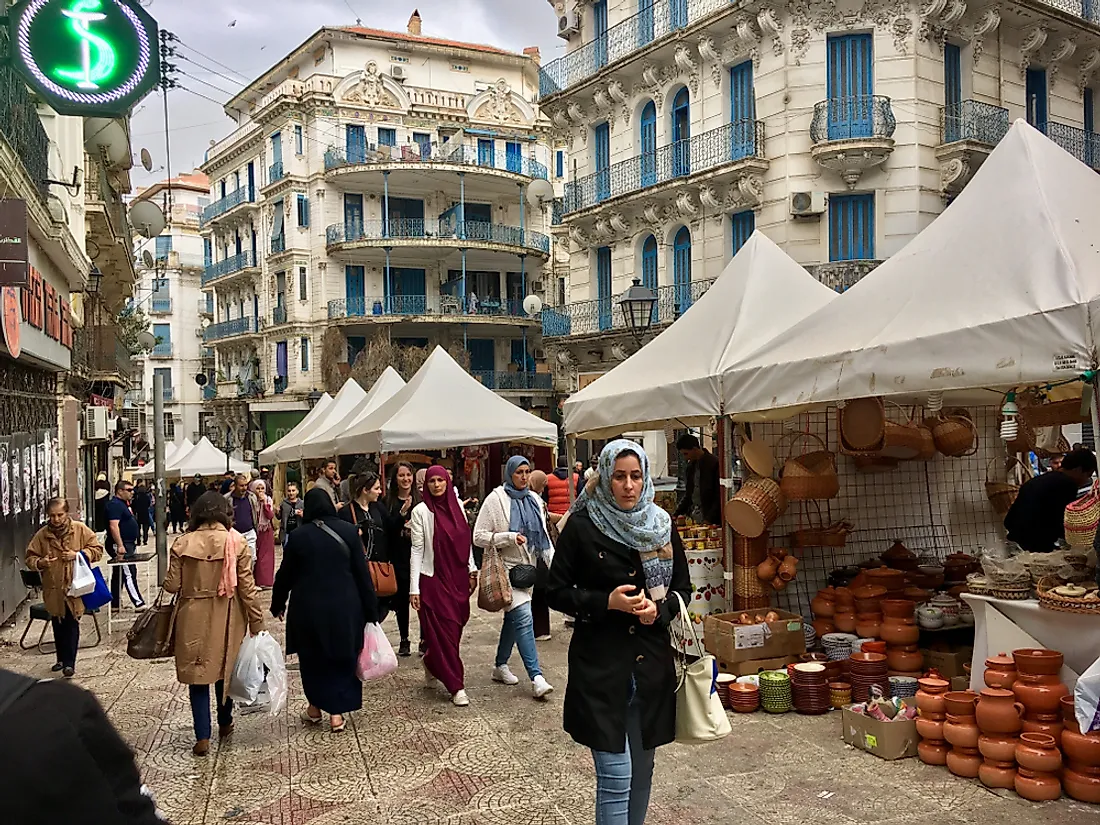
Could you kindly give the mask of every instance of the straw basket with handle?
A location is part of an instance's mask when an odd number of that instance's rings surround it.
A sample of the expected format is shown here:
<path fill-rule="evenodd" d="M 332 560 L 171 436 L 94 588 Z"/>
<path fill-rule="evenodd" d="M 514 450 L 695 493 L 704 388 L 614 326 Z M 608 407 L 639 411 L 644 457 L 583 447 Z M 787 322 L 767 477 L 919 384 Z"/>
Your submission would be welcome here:
<path fill-rule="evenodd" d="M 902 411 L 908 420 L 903 423 L 885 420 L 883 442 L 878 454 L 884 457 L 902 460 L 913 460 L 920 457 L 925 448 L 924 439 L 921 429 L 903 409 Z"/>
<path fill-rule="evenodd" d="M 994 457 L 987 466 L 985 489 L 986 495 L 995 513 L 1002 516 L 1006 515 L 1014 502 L 1021 486 L 1008 481 L 992 481 L 989 474 L 998 458 Z M 1030 468 L 1017 458 L 1013 458 L 1013 469 L 1017 466 L 1023 469 L 1028 476 L 1030 476 Z"/>
<path fill-rule="evenodd" d="M 758 477 L 746 481 L 741 488 L 725 505 L 725 518 L 730 527 L 740 535 L 750 538 L 756 538 L 762 535 L 768 527 L 776 521 L 786 508 L 786 500 L 777 483 L 769 478 Z"/>
<path fill-rule="evenodd" d="M 1076 548 L 1092 548 L 1100 521 L 1100 481 L 1096 481 L 1092 486 L 1088 493 L 1065 507 L 1064 520 L 1065 535 L 1067 543 Z"/>
<path fill-rule="evenodd" d="M 846 547 L 847 536 L 853 529 L 851 522 L 839 521 L 827 525 L 820 506 L 815 501 L 816 516 L 812 515 L 808 505 L 801 505 L 805 508 L 805 527 L 801 527 L 793 532 L 790 536 L 793 548 L 817 547 Z"/>
<path fill-rule="evenodd" d="M 887 424 L 883 399 L 877 397 L 859 399 L 847 402 L 838 412 L 839 449 L 842 454 L 853 455 L 861 455 L 876 454 L 882 448 Z"/>
<path fill-rule="evenodd" d="M 963 408 L 944 412 L 940 417 L 929 422 L 935 442 L 936 449 L 946 457 L 967 457 L 975 454 L 978 449 L 978 436 L 977 429 L 969 412 Z"/>
<path fill-rule="evenodd" d="M 782 492 L 789 501 L 824 499 L 830 499 L 838 495 L 840 487 L 833 453 L 827 449 L 825 442 L 815 434 L 802 432 L 784 435 L 782 440 L 790 437 L 789 453 L 782 469 L 779 486 Z M 793 454 L 795 445 L 805 438 L 816 443 L 817 449 L 798 455 Z"/>
<path fill-rule="evenodd" d="M 1058 401 L 1025 405 L 1020 408 L 1020 415 L 1024 418 L 1031 429 L 1037 429 L 1055 426 L 1083 423 L 1087 421 L 1089 417 L 1081 414 L 1082 401 L 1078 398 Z"/>

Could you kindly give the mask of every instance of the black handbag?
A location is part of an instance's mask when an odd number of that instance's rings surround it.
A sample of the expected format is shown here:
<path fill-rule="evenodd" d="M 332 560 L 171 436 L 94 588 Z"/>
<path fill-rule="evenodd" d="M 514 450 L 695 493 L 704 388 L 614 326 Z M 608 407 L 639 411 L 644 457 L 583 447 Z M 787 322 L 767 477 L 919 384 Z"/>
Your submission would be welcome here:
<path fill-rule="evenodd" d="M 509 581 L 513 588 L 520 589 L 529 589 L 535 586 L 538 575 L 537 569 L 534 565 L 524 564 L 520 564 L 511 568 L 509 572 Z"/>

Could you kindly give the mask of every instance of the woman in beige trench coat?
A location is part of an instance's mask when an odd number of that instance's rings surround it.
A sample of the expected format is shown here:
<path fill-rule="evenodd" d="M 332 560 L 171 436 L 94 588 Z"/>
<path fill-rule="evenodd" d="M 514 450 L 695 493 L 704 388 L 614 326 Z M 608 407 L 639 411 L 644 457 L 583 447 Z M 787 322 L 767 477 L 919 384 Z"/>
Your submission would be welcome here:
<path fill-rule="evenodd" d="M 210 684 L 215 686 L 220 739 L 233 731 L 232 703 L 224 694 L 224 686 L 234 667 L 236 656 L 247 631 L 255 635 L 264 629 L 264 623 L 252 573 L 250 550 L 243 536 L 231 529 L 232 515 L 229 503 L 217 493 L 209 492 L 200 497 L 192 507 L 188 532 L 173 543 L 164 591 L 179 594 L 175 626 L 175 658 L 178 681 L 188 686 L 196 739 L 193 752 L 197 757 L 208 754 L 211 735 Z"/>

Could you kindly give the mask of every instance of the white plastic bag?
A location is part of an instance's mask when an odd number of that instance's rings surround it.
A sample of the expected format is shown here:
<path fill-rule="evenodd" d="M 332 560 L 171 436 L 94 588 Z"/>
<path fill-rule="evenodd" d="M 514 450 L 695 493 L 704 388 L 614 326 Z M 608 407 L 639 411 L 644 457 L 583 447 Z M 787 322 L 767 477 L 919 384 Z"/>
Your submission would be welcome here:
<path fill-rule="evenodd" d="M 363 647 L 359 657 L 356 670 L 358 678 L 364 682 L 381 678 L 395 671 L 398 666 L 397 658 L 384 632 L 378 623 L 370 623 L 365 626 Z"/>
<path fill-rule="evenodd" d="M 285 705 L 288 690 L 284 657 L 280 645 L 266 630 L 254 636 L 247 636 L 243 641 L 232 673 L 228 694 L 231 699 L 245 706 L 253 706 L 261 696 L 268 702 L 271 715 L 277 715 Z M 266 682 L 267 691 L 261 691 Z"/>
<path fill-rule="evenodd" d="M 1100 657 L 1078 678 L 1074 692 L 1075 714 L 1078 723 L 1083 734 L 1100 731 Z"/>
<path fill-rule="evenodd" d="M 68 596 L 79 597 L 92 593 L 96 586 L 96 581 L 89 564 L 83 554 L 78 552 L 76 558 L 73 562 L 73 579 L 68 592 Z"/>

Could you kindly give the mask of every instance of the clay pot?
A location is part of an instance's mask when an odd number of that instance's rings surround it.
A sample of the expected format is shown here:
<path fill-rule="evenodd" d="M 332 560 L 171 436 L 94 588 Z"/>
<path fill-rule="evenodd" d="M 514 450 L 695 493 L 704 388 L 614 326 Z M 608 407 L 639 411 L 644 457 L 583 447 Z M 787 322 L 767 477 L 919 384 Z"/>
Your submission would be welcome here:
<path fill-rule="evenodd" d="M 951 685 L 948 681 L 936 678 L 926 677 L 918 681 L 919 687 L 916 697 L 917 705 L 921 714 L 938 715 L 946 713 L 944 697 Z"/>
<path fill-rule="evenodd" d="M 1039 733 L 1048 735 L 1054 738 L 1056 744 L 1060 747 L 1064 726 L 1063 722 L 1060 716 L 1056 714 L 1037 714 L 1030 716 L 1025 716 L 1022 722 L 1022 733 Z"/>
<path fill-rule="evenodd" d="M 865 571 L 867 581 L 871 584 L 876 586 L 883 587 L 888 591 L 894 590 L 903 592 L 905 586 L 905 571 L 892 569 L 892 568 L 881 566 L 875 569 L 870 569 Z"/>
<path fill-rule="evenodd" d="M 862 638 L 869 638 L 873 639 L 878 637 L 882 619 L 881 614 L 874 613 L 874 614 L 856 614 L 855 633 Z"/>
<path fill-rule="evenodd" d="M 913 645 L 919 641 L 920 631 L 912 619 L 903 619 L 884 616 L 879 632 L 880 638 L 889 645 L 896 645 L 900 646 Z"/>
<path fill-rule="evenodd" d="M 836 627 L 831 618 L 815 618 L 811 624 L 818 638 L 819 638 L 828 633 L 836 632 Z"/>
<path fill-rule="evenodd" d="M 788 556 L 781 561 L 779 571 L 779 575 L 786 580 L 792 580 L 797 574 L 799 559 L 793 556 Z"/>
<path fill-rule="evenodd" d="M 982 759 L 976 748 L 956 747 L 951 749 L 947 756 L 946 763 L 950 772 L 958 776 L 966 778 L 977 778 L 982 764 Z"/>
<path fill-rule="evenodd" d="M 836 589 L 836 604 L 837 610 L 845 610 L 854 611 L 854 597 L 851 590 L 845 587 L 841 587 Z"/>
<path fill-rule="evenodd" d="M 915 586 L 910 586 L 905 588 L 904 593 L 904 598 L 910 600 L 919 605 L 928 601 L 932 596 L 932 592 L 928 590 Z"/>
<path fill-rule="evenodd" d="M 887 591 L 886 587 L 874 585 L 864 585 L 859 587 L 853 586 L 851 589 L 852 596 L 858 600 L 876 600 L 881 601 L 885 596 Z"/>
<path fill-rule="evenodd" d="M 1062 758 L 1054 739 L 1050 735 L 1035 733 L 1025 733 L 1020 736 L 1016 749 L 1015 757 L 1018 764 L 1023 768 L 1038 772 L 1051 773 L 1058 771 L 1062 765 Z"/>
<path fill-rule="evenodd" d="M 936 720 L 925 716 L 921 716 L 916 719 L 916 729 L 919 736 L 923 739 L 940 740 L 944 740 L 944 720 Z"/>
<path fill-rule="evenodd" d="M 1060 706 L 1062 718 L 1065 723 L 1075 722 L 1075 704 L 1073 694 L 1069 694 L 1060 700 Z"/>
<path fill-rule="evenodd" d="M 902 599 L 886 599 L 881 602 L 881 606 L 884 618 L 892 618 L 913 620 L 916 605 L 913 601 Z"/>
<path fill-rule="evenodd" d="M 811 601 L 811 611 L 815 617 L 828 618 L 834 615 L 836 607 L 835 598 L 828 598 L 820 591 L 817 596 Z"/>
<path fill-rule="evenodd" d="M 1010 761 L 997 761 L 985 760 L 980 767 L 978 777 L 987 788 L 1014 789 L 1017 772 L 1015 763 Z"/>
<path fill-rule="evenodd" d="M 985 666 L 984 680 L 986 685 L 991 688 L 1011 689 L 1017 678 L 1015 660 L 1004 653 L 986 659 Z"/>
<path fill-rule="evenodd" d="M 1056 776 L 1048 773 L 1036 772 L 1027 768 L 1021 767 L 1018 771 L 1014 785 L 1017 794 L 1030 801 L 1051 801 L 1061 798 L 1061 784 Z"/>
<path fill-rule="evenodd" d="M 946 713 L 957 716 L 974 716 L 977 699 L 977 694 L 969 690 L 964 691 L 949 691 L 944 694 Z"/>
<path fill-rule="evenodd" d="M 777 591 L 782 591 L 788 585 L 789 581 L 784 579 L 782 575 L 777 575 L 771 582 L 771 586 Z"/>
<path fill-rule="evenodd" d="M 838 632 L 851 633 L 855 632 L 856 626 L 856 622 L 855 613 L 850 611 L 842 611 L 838 609 L 832 618 Z"/>
<path fill-rule="evenodd" d="M 1086 773 L 1084 769 L 1079 769 L 1076 764 L 1071 763 L 1062 774 L 1062 785 L 1067 795 L 1076 800 L 1095 804 L 1100 803 L 1100 773 Z"/>
<path fill-rule="evenodd" d="M 770 582 L 777 576 L 780 564 L 780 562 L 776 557 L 769 555 L 765 560 L 758 564 L 756 570 L 758 579 L 765 582 Z"/>
<path fill-rule="evenodd" d="M 1100 768 L 1100 731 L 1083 735 L 1075 721 L 1072 725 L 1067 722 L 1063 731 L 1061 741 L 1061 747 L 1069 761 L 1088 768 Z"/>
<path fill-rule="evenodd" d="M 944 739 L 957 748 L 972 748 L 977 754 L 978 742 L 980 733 L 974 718 L 970 716 L 956 716 L 948 714 L 944 726 Z"/>
<path fill-rule="evenodd" d="M 1001 762 L 1009 762 L 1015 765 L 1015 751 L 1018 740 L 1016 736 L 983 734 L 979 738 L 979 750 L 985 759 Z"/>
<path fill-rule="evenodd" d="M 885 641 L 879 640 L 868 642 L 864 642 L 861 648 L 862 652 L 885 654 L 887 651 L 887 646 Z"/>
<path fill-rule="evenodd" d="M 965 582 L 967 575 L 980 570 L 980 562 L 972 556 L 964 553 L 953 553 L 944 560 L 944 570 L 945 580 L 951 582 Z"/>
<path fill-rule="evenodd" d="M 922 740 L 918 745 L 918 755 L 921 761 L 926 764 L 938 766 L 943 766 L 947 764 L 947 757 L 951 749 L 945 742 L 934 740 Z"/>
<path fill-rule="evenodd" d="M 896 562 L 908 563 L 910 560 L 915 561 L 917 556 L 900 541 L 895 541 L 891 547 L 879 557 L 886 564 L 890 566 L 896 566 L 891 563 Z M 898 569 L 903 569 L 901 565 L 897 565 Z"/>
<path fill-rule="evenodd" d="M 860 599 L 858 598 L 854 600 L 856 614 L 873 614 L 881 616 L 881 599 Z"/>
<path fill-rule="evenodd" d="M 1022 730 L 1022 720 L 1025 709 L 1022 703 L 1016 702 L 1012 691 L 995 688 L 985 688 L 981 692 L 976 709 L 976 720 L 981 731 L 986 734 L 1016 734 Z"/>
<path fill-rule="evenodd" d="M 1057 675 L 1032 674 L 1020 670 L 1012 689 L 1018 701 L 1024 704 L 1029 714 L 1058 714 L 1061 708 L 1060 699 L 1069 694 L 1069 690 L 1065 684 L 1060 681 Z"/>
<path fill-rule="evenodd" d="M 1039 675 L 1059 675 L 1064 662 L 1064 657 L 1061 652 L 1044 649 L 1017 649 L 1012 654 L 1017 670 L 1020 674 Z"/>
<path fill-rule="evenodd" d="M 919 672 L 923 664 L 923 655 L 915 645 L 910 646 L 887 646 L 887 661 L 889 670 L 903 672 Z"/>

